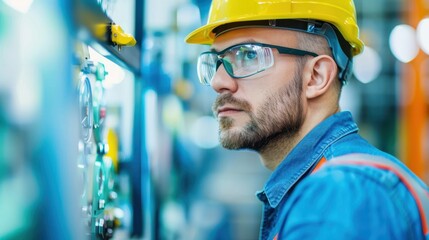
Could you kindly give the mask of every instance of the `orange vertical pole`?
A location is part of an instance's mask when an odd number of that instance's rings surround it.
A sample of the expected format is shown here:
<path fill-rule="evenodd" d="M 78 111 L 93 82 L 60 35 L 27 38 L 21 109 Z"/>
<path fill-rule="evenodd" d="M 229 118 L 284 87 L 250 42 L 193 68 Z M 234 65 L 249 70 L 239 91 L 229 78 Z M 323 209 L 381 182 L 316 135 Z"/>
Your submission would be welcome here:
<path fill-rule="evenodd" d="M 428 156 L 424 148 L 427 137 L 426 125 L 427 123 L 427 105 L 423 82 L 425 78 L 423 70 L 423 66 L 427 57 L 421 50 L 417 57 L 408 64 L 404 65 L 402 76 L 401 97 L 403 102 L 401 111 L 402 133 L 402 158 L 409 168 L 425 181 L 429 182 L 427 163 Z M 405 11 L 405 18 L 408 24 L 417 29 L 418 23 L 429 13 L 425 0 L 406 0 L 404 6 L 408 7 L 408 11 Z"/>

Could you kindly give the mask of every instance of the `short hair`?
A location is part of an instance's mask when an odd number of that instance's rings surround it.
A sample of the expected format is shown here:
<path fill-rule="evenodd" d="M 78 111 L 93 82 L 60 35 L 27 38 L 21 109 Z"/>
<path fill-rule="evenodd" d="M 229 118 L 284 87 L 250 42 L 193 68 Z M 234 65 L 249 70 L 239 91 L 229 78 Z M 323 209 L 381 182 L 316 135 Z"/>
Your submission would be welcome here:
<path fill-rule="evenodd" d="M 335 60 L 333 56 L 332 50 L 327 41 L 325 37 L 318 35 L 302 32 L 296 32 L 298 46 L 296 46 L 300 49 L 316 53 L 320 55 L 327 55 L 331 57 Z M 338 73 L 337 71 L 337 80 L 334 84 L 334 86 L 338 91 L 338 100 L 340 96 L 343 84 L 343 81 L 339 81 Z M 296 58 L 298 63 L 302 67 L 304 66 L 309 57 Z"/>
<path fill-rule="evenodd" d="M 300 48 L 300 49 L 316 53 L 320 55 L 328 55 L 332 57 L 333 57 L 332 51 L 325 37 L 319 35 L 302 32 L 297 32 L 298 47 Z"/>

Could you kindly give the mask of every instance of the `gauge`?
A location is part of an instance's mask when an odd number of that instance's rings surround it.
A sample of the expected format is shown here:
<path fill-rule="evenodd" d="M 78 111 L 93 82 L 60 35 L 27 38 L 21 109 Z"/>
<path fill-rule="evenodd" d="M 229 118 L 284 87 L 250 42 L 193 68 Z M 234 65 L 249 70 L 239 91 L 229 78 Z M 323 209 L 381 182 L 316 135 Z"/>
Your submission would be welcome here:
<path fill-rule="evenodd" d="M 83 142 L 85 143 L 90 142 L 93 125 L 93 104 L 91 86 L 89 78 L 84 74 L 80 81 L 79 92 L 79 112 L 81 124 L 80 131 L 80 135 Z"/>

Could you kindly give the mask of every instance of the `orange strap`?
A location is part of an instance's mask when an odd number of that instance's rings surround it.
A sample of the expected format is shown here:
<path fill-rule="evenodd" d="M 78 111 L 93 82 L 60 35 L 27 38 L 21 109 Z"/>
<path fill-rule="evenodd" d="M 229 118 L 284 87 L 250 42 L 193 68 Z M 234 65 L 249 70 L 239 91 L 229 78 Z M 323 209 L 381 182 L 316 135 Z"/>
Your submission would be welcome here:
<path fill-rule="evenodd" d="M 325 157 L 322 157 L 319 161 L 314 168 L 312 172 L 313 173 L 317 172 L 327 161 Z"/>

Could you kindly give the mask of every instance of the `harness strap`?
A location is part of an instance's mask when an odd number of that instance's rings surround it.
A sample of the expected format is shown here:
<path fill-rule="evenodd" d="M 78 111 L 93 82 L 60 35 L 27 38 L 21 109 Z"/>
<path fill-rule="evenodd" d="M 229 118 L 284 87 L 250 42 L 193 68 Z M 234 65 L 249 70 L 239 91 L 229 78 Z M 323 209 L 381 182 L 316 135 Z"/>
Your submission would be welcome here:
<path fill-rule="evenodd" d="M 313 173 L 319 169 L 321 165 L 357 165 L 372 166 L 381 169 L 388 170 L 394 173 L 402 182 L 410 192 L 415 200 L 419 210 L 423 232 L 426 238 L 429 239 L 429 192 L 409 173 L 395 163 L 383 157 L 366 154 L 355 153 L 334 158 L 325 164 L 323 164 L 326 160 L 321 159 L 313 171 Z"/>

